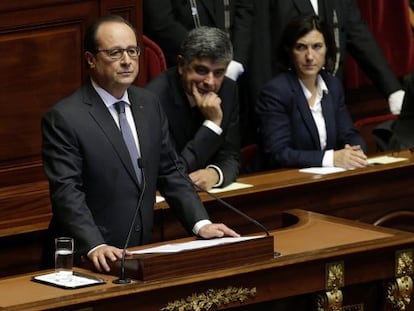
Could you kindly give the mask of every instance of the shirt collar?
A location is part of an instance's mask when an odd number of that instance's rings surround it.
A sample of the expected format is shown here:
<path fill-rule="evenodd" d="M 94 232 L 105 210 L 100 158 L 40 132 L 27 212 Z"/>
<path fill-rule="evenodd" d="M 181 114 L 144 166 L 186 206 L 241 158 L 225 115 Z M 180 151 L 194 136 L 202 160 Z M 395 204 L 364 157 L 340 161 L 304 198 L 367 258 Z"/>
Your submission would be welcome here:
<path fill-rule="evenodd" d="M 99 86 L 98 85 L 98 84 L 91 79 L 92 85 L 105 104 L 108 108 L 117 102 L 122 101 L 126 102 L 129 106 L 130 104 L 130 103 L 127 91 L 123 94 L 122 98 L 118 99 L 113 96 L 105 90 Z"/>
<path fill-rule="evenodd" d="M 318 75 L 317 78 L 317 84 L 318 94 L 319 94 L 321 98 L 323 93 L 327 94 L 328 93 L 328 89 L 326 84 L 321 75 Z M 304 94 L 307 100 L 311 97 L 311 93 L 306 87 L 300 79 L 299 80 L 300 84 L 302 88 Z"/>

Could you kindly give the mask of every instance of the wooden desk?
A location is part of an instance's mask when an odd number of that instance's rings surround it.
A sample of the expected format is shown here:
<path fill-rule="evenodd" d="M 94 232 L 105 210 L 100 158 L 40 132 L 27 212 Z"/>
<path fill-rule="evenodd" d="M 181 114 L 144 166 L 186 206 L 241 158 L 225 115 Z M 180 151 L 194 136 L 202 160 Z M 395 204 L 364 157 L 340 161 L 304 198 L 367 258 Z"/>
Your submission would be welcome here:
<path fill-rule="evenodd" d="M 401 209 L 414 210 L 414 159 L 408 152 L 403 152 L 397 156 L 407 156 L 408 161 L 391 164 L 374 166 L 363 169 L 322 176 L 299 173 L 297 169 L 268 172 L 238 178 L 240 182 L 255 185 L 250 188 L 217 194 L 218 196 L 264 224 L 270 229 L 281 228 L 281 212 L 293 208 L 299 208 L 369 223 L 373 223 L 382 216 Z M 50 216 L 50 209 L 48 205 L 48 190 L 46 182 L 33 184 L 35 191 L 21 191 L 12 187 L 8 188 L 7 192 L 0 192 L 0 203 L 14 208 L 0 210 L 0 276 L 4 276 L 37 270 L 40 262 L 41 244 Z M 164 202 L 155 207 L 155 223 L 153 241 L 156 242 L 186 237 L 187 234 Z M 243 234 L 258 232 L 259 229 L 217 202 L 205 194 L 200 194 L 213 220 L 219 222 L 224 222 L 233 227 Z M 28 215 L 24 217 L 25 207 Z"/>
<path fill-rule="evenodd" d="M 370 166 L 366 168 L 325 175 L 316 175 L 300 172 L 296 169 L 280 170 L 256 174 L 238 178 L 239 182 L 253 185 L 253 187 L 240 190 L 225 192 L 216 195 L 262 223 L 270 229 L 280 228 L 281 223 L 281 211 L 298 208 L 368 223 L 373 223 L 381 217 L 395 211 L 402 210 L 414 211 L 414 157 L 408 152 L 402 152 L 394 156 L 407 157 L 407 161 L 390 164 Z M 202 192 L 200 195 L 206 206 L 210 215 L 214 221 L 223 222 L 233 227 L 243 234 L 257 232 L 259 229 L 218 202 Z M 161 236 L 155 238 L 168 240 L 184 237 L 185 233 L 169 209 L 165 209 L 167 204 L 163 203 L 156 206 L 161 210 L 158 219 L 162 224 Z M 398 229 L 414 231 L 414 222 Z"/>
<path fill-rule="evenodd" d="M 289 227 L 271 232 L 275 239 L 274 248 L 282 254 L 280 257 L 242 266 L 189 275 L 183 275 L 157 281 L 136 281 L 127 285 L 112 284 L 113 276 L 99 275 L 107 280 L 107 284 L 75 290 L 65 290 L 36 283 L 30 281 L 31 277 L 46 271 L 0 279 L 0 310 L 73 310 L 92 306 L 94 310 L 160 310 L 175 301 L 178 305 L 185 303 L 178 301 L 196 294 L 219 294 L 221 290 L 228 293 L 227 298 L 237 298 L 236 291 L 246 291 L 247 298 L 243 303 L 235 302 L 223 305 L 221 309 L 240 306 L 246 311 L 251 304 L 251 310 L 261 310 L 265 303 L 266 310 L 278 307 L 277 311 L 282 310 L 280 303 L 300 303 L 307 300 L 313 304 L 313 299 L 303 299 L 313 293 L 324 294 L 326 285 L 326 268 L 329 264 L 342 263 L 344 277 L 337 275 L 343 282 L 342 290 L 344 299 L 343 305 L 364 306 L 364 311 L 374 311 L 385 310 L 380 307 L 383 294 L 381 283 L 385 280 L 394 280 L 396 263 L 395 256 L 400 251 L 412 252 L 414 245 L 414 234 L 355 222 L 300 210 L 295 210 L 284 214 L 284 223 Z M 309 310 L 309 304 L 298 306 L 285 310 Z M 299 298 L 284 300 L 294 296 Z M 413 310 L 412 304 L 408 310 Z"/>

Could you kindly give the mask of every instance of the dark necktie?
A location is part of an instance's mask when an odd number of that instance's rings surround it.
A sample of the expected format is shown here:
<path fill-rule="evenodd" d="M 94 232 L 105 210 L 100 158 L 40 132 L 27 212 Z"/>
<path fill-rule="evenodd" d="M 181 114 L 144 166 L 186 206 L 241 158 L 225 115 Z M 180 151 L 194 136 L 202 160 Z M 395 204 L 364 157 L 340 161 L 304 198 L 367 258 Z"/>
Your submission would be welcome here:
<path fill-rule="evenodd" d="M 121 101 L 114 104 L 115 108 L 118 113 L 120 126 L 123 138 L 126 145 L 128 149 L 131 159 L 134 168 L 139 184 L 141 184 L 142 178 L 142 174 L 141 170 L 138 165 L 138 159 L 141 158 L 133 136 L 131 128 L 128 123 L 125 112 L 125 102 Z"/>

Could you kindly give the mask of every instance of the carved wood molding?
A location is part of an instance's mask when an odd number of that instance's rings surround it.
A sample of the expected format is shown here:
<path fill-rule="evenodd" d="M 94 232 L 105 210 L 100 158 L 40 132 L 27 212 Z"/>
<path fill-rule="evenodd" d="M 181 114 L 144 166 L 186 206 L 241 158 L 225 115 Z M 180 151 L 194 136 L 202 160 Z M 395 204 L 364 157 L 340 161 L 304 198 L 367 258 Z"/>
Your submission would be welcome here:
<path fill-rule="evenodd" d="M 162 311 L 180 311 L 195 310 L 199 311 L 206 310 L 210 310 L 214 307 L 219 307 L 230 303 L 239 302 L 241 303 L 256 295 L 256 287 L 248 289 L 250 288 L 236 287 L 230 286 L 224 289 L 209 289 L 202 293 L 195 293 L 188 297 L 179 299 L 169 303 L 164 307 L 159 310 Z"/>

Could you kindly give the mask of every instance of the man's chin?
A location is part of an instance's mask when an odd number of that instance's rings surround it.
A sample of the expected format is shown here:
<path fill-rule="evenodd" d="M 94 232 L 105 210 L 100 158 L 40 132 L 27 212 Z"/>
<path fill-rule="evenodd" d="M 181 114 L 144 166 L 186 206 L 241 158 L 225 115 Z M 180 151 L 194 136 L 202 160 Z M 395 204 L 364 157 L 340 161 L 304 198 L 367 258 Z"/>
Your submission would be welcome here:
<path fill-rule="evenodd" d="M 132 83 L 135 81 L 136 77 L 137 76 L 130 76 L 126 77 L 121 77 L 118 79 L 118 83 L 120 84 L 127 85 L 133 84 Z"/>

